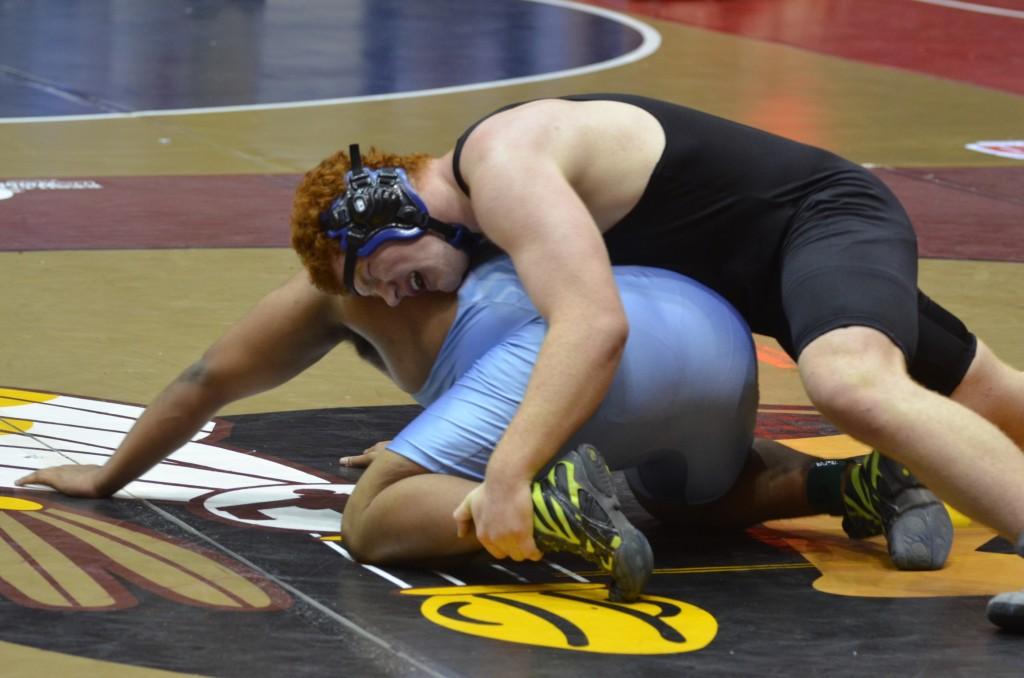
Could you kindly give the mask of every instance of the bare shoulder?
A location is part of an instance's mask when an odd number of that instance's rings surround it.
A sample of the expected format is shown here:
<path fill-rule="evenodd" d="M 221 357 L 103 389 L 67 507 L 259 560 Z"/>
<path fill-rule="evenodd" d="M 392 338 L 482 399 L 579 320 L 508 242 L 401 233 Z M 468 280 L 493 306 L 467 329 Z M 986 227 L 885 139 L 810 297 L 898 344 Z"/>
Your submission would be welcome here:
<path fill-rule="evenodd" d="M 564 195 L 571 190 L 581 199 L 601 231 L 608 230 L 638 202 L 664 149 L 666 138 L 660 122 L 644 108 L 620 101 L 543 99 L 509 109 L 484 120 L 468 137 L 463 147 L 460 169 L 471 190 L 477 212 L 487 202 L 508 208 L 507 199 L 517 199 L 543 184 L 552 200 L 556 198 L 555 190 L 561 183 Z M 503 224 L 490 223 L 491 231 Z M 510 222 L 507 228 L 520 228 Z"/>
<path fill-rule="evenodd" d="M 266 295 L 257 308 L 267 315 L 282 319 L 300 320 L 305 323 L 326 327 L 344 324 L 344 308 L 345 300 L 343 296 L 322 291 L 313 284 L 307 272 L 302 270 L 291 277 L 280 286 Z"/>
<path fill-rule="evenodd" d="M 548 147 L 552 142 L 569 143 L 581 139 L 595 139 L 594 135 L 608 134 L 615 136 L 626 130 L 634 130 L 646 134 L 660 126 L 652 115 L 640 107 L 624 102 L 608 100 L 577 101 L 561 99 L 539 99 L 497 113 L 482 121 L 467 138 L 463 154 L 482 154 L 497 147 L 513 150 L 539 146 Z"/>
<path fill-rule="evenodd" d="M 542 99 L 523 104 L 496 114 L 484 120 L 467 138 L 462 150 L 461 166 L 470 183 L 473 173 L 503 167 L 509 171 L 517 171 L 525 162 L 535 166 L 549 162 L 561 169 L 567 178 L 589 175 L 607 165 L 611 168 L 616 163 L 637 164 L 638 168 L 659 156 L 665 142 L 664 131 L 655 117 L 644 109 L 625 102 L 606 100 L 573 101 L 561 99 Z"/>

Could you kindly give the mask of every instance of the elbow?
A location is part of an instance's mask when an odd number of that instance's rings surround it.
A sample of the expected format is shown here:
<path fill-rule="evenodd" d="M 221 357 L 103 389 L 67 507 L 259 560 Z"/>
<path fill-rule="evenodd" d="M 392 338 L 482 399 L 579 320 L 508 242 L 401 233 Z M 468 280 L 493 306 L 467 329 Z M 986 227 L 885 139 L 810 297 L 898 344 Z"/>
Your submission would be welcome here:
<path fill-rule="evenodd" d="M 201 359 L 183 371 L 164 391 L 160 398 L 170 398 L 181 411 L 193 412 L 197 416 L 209 415 L 218 410 L 230 400 L 225 395 L 220 381 L 205 359 Z"/>
<path fill-rule="evenodd" d="M 547 340 L 554 341 L 553 345 L 559 345 L 563 355 L 572 356 L 589 364 L 592 369 L 601 369 L 605 367 L 613 371 L 624 353 L 629 333 L 629 324 L 624 312 L 620 309 L 596 311 L 584 309 L 578 314 L 568 315 L 550 321 Z"/>
<path fill-rule="evenodd" d="M 616 316 L 612 331 L 615 339 L 617 350 L 621 353 L 624 349 L 628 340 L 630 329 L 628 319 L 623 311 Z"/>
<path fill-rule="evenodd" d="M 597 350 L 601 352 L 604 358 L 614 363 L 618 362 L 624 352 L 629 334 L 629 324 L 625 313 L 620 309 L 599 314 L 595 317 L 591 316 L 586 325 L 590 336 L 590 340 Z"/>
<path fill-rule="evenodd" d="M 219 395 L 223 385 L 215 363 L 209 359 L 205 354 L 201 359 L 184 370 L 177 379 L 177 384 L 188 387 L 208 398 L 215 398 Z"/>
<path fill-rule="evenodd" d="M 249 395 L 251 390 L 237 372 L 226 369 L 224 362 L 215 354 L 208 352 L 198 361 L 185 370 L 177 379 L 177 384 L 188 389 L 192 396 L 207 409 L 217 410 L 229 403 Z"/>

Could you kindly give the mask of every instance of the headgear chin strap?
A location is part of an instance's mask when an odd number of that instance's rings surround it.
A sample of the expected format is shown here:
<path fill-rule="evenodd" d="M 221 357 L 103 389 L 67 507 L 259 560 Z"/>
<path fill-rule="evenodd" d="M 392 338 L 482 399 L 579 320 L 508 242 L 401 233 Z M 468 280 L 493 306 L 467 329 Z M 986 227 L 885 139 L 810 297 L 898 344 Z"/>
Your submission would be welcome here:
<path fill-rule="evenodd" d="M 440 234 L 446 242 L 461 249 L 469 249 L 474 239 L 464 226 L 442 222 L 430 216 L 425 204 L 412 187 L 404 169 L 396 167 L 373 170 L 363 167 L 358 143 L 349 146 L 351 169 L 346 176 L 346 192 L 334 200 L 326 211 L 320 215 L 321 228 L 328 237 L 338 239 L 346 254 L 342 281 L 348 289 L 359 295 L 353 283 L 357 258 L 369 256 L 385 242 L 417 239 L 430 230 Z"/>

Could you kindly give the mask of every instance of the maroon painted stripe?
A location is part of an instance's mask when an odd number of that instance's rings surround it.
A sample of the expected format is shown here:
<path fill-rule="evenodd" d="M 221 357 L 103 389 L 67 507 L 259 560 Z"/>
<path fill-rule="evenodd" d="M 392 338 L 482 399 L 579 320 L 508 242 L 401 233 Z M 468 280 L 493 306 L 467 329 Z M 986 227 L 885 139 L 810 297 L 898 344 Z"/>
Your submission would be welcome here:
<path fill-rule="evenodd" d="M 249 176 L 151 177 L 99 179 L 101 190 L 27 191 L 0 203 L 6 223 L 11 225 L 0 242 L 0 250 L 62 250 L 115 249 L 270 247 L 289 247 L 288 221 L 294 186 L 299 178 L 294 175 L 255 175 Z M 900 198 L 912 218 L 919 233 L 922 257 L 1011 261 L 1024 261 L 1024 237 L 1020 234 L 1024 218 L 1024 200 L 1018 188 L 1024 184 L 1024 167 L 988 167 L 980 168 L 888 168 L 876 172 Z"/>
<path fill-rule="evenodd" d="M 0 202 L 0 210 L 5 226 L 0 251 L 47 250 L 284 247 L 289 245 L 289 213 L 294 191 L 299 179 L 297 175 L 244 175 L 240 176 L 177 176 L 92 178 L 102 188 L 85 190 L 26 190 Z"/>
<path fill-rule="evenodd" d="M 878 170 L 877 174 L 890 186 L 903 203 L 915 226 L 919 240 L 919 252 L 922 257 L 1008 261 L 1024 262 L 1024 197 L 1019 190 L 1024 184 L 1024 167 L 992 167 L 988 168 L 923 168 Z"/>

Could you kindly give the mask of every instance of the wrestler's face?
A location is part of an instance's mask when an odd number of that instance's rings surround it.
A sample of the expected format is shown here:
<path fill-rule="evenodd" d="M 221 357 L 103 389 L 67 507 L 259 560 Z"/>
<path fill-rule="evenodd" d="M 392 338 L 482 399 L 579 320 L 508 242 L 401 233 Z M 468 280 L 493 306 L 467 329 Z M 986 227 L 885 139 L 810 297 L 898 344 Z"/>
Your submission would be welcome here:
<path fill-rule="evenodd" d="M 440 238 L 429 233 L 413 241 L 396 241 L 383 244 L 371 254 L 357 262 L 354 280 L 355 291 L 364 296 L 380 296 L 389 306 L 396 306 L 402 299 L 430 291 L 452 292 L 459 287 L 468 265 L 468 256 L 465 252 L 450 245 Z M 345 258 L 342 254 L 335 267 L 340 276 Z"/>

